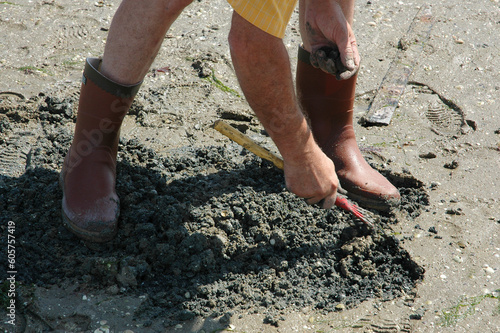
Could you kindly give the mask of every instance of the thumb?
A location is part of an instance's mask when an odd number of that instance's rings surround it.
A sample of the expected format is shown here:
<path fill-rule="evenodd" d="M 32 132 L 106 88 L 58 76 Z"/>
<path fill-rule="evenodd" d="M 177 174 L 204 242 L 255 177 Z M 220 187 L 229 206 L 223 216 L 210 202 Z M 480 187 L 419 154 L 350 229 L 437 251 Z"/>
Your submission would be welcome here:
<path fill-rule="evenodd" d="M 356 43 L 351 37 L 350 28 L 348 25 L 344 31 L 344 28 L 337 38 L 337 45 L 339 49 L 340 54 L 340 58 L 343 64 L 347 69 L 347 70 L 352 71 L 356 69 L 356 63 L 355 59 L 356 59 L 355 51 L 358 51 L 353 48 L 353 44 L 355 47 Z"/>

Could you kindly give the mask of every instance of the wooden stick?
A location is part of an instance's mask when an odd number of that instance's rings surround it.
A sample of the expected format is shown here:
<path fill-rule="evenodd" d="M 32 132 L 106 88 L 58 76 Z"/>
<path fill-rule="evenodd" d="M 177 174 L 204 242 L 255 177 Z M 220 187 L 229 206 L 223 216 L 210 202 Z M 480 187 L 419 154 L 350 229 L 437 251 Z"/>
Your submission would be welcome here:
<path fill-rule="evenodd" d="M 261 146 L 255 142 L 249 137 L 239 131 L 233 127 L 221 120 L 217 120 L 214 124 L 214 128 L 222 134 L 226 136 L 230 139 L 239 144 L 246 149 L 258 156 L 262 158 L 272 162 L 276 167 L 282 170 L 284 169 L 283 161 L 280 157 Z"/>
<path fill-rule="evenodd" d="M 406 49 L 398 53 L 396 57 L 391 64 L 389 69 L 381 84 L 367 113 L 362 117 L 360 121 L 363 126 L 379 125 L 389 125 L 393 114 L 405 89 L 406 85 L 423 48 L 423 46 L 429 38 L 434 21 L 430 6 L 424 6 L 419 11 L 415 17 L 406 37 L 408 45 L 404 46 Z"/>

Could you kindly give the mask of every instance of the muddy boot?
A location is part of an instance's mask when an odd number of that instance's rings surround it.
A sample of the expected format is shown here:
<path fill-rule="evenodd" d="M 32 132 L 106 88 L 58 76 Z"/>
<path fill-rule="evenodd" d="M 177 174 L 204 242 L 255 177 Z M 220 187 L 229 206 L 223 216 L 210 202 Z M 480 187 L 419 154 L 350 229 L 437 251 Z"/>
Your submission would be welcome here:
<path fill-rule="evenodd" d="M 63 221 L 67 228 L 82 239 L 97 242 L 104 242 L 113 238 L 117 232 L 117 223 L 119 215 L 119 199 L 115 191 L 116 169 L 116 160 L 120 128 L 123 119 L 129 108 L 141 84 L 125 86 L 116 83 L 106 78 L 98 71 L 100 60 L 95 58 L 89 58 L 86 62 L 82 82 L 74 139 L 65 159 L 60 176 L 60 183 L 63 191 L 62 210 Z"/>
<path fill-rule="evenodd" d="M 313 67 L 310 63 L 309 58 L 310 53 L 299 46 L 299 52 L 296 77 L 297 93 L 298 98 L 304 112 L 308 117 L 313 134 L 318 144 L 326 154 L 333 160 L 340 183 L 343 189 L 347 191 L 349 196 L 363 206 L 380 210 L 387 210 L 400 204 L 400 195 L 398 191 L 389 181 L 370 166 L 363 157 L 357 145 L 353 125 L 353 108 L 356 80 L 356 75 L 346 80 L 339 81 L 333 76 Z"/>

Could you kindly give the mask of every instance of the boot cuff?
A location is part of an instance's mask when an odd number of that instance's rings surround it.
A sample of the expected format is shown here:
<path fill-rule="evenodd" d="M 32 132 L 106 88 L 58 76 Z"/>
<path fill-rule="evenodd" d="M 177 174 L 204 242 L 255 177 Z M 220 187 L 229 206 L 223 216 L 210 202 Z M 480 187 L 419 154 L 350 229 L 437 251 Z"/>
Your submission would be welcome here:
<path fill-rule="evenodd" d="M 134 85 L 122 85 L 113 81 L 102 74 L 98 71 L 98 68 L 101 60 L 98 58 L 87 58 L 84 71 L 82 80 L 83 84 L 86 84 L 86 80 L 89 79 L 93 82 L 100 88 L 109 93 L 115 96 L 122 98 L 130 98 L 134 97 L 137 93 L 142 83 L 142 81 Z"/>
<path fill-rule="evenodd" d="M 310 52 L 309 52 L 306 50 L 300 45 L 299 44 L 298 51 L 298 60 L 303 62 L 309 65 L 311 65 L 310 58 Z"/>

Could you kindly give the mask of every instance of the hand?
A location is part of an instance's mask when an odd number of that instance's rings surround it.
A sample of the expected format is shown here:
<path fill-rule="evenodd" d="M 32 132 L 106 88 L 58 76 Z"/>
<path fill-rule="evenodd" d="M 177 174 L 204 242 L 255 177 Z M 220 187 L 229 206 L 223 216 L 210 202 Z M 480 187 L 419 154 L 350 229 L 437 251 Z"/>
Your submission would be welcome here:
<path fill-rule="evenodd" d="M 322 208 L 328 209 L 334 206 L 336 198 L 338 185 L 338 180 L 333 162 L 325 155 L 317 145 L 313 142 L 311 146 L 312 150 L 303 154 L 298 161 L 284 160 L 284 167 L 286 186 L 290 191 L 300 197 L 305 198 L 307 203 L 312 205 L 323 200 Z"/>
<path fill-rule="evenodd" d="M 311 51 L 311 61 L 312 65 L 326 72 L 337 76 L 337 79 L 347 79 L 353 76 L 359 68 L 360 58 L 354 33 L 344 12 L 354 10 L 351 8 L 343 8 L 339 2 L 330 0 L 304 0 L 305 4 L 304 13 L 304 34 L 303 39 L 307 41 L 310 45 Z M 344 7 L 349 7 L 350 3 L 344 5 Z M 352 12 L 347 14 L 352 16 Z"/>

